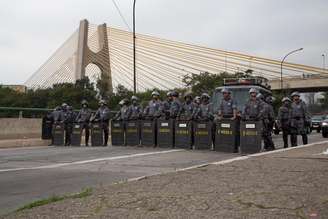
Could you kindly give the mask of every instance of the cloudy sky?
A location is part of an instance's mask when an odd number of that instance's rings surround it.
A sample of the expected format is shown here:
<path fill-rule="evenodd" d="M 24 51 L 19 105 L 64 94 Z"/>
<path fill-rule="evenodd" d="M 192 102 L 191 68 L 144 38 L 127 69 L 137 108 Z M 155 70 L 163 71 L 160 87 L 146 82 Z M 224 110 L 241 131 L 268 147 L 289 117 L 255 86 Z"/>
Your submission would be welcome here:
<path fill-rule="evenodd" d="M 322 0 L 171 0 L 137 0 L 137 32 L 174 40 L 227 50 L 276 59 L 281 59 L 287 52 L 304 46 L 304 51 L 300 52 L 289 57 L 287 61 L 320 67 L 323 65 L 322 54 L 328 54 L 328 0 Z M 100 24 L 105 22 L 110 26 L 117 27 L 128 30 L 111 0 L 58 0 L 54 1 L 46 0 L 16 0 L 6 1 L 2 0 L 0 4 L 0 17 L 1 21 L 0 34 L 0 59 L 1 73 L 0 84 L 17 84 L 24 83 L 70 35 L 78 26 L 80 20 L 86 18 L 92 23 Z M 115 0 L 131 28 L 132 26 L 132 6 L 133 0 Z"/>

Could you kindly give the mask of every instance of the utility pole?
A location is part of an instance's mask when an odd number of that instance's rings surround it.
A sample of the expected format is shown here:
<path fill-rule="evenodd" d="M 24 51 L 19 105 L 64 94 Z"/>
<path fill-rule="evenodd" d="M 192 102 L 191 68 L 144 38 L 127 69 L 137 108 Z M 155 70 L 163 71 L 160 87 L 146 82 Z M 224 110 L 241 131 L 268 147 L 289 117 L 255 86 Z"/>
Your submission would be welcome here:
<path fill-rule="evenodd" d="M 134 90 L 134 94 L 136 94 L 136 42 L 135 25 L 135 10 L 136 0 L 134 0 L 133 7 L 133 79 L 134 85 L 133 83 L 134 87 L 133 85 Z"/>

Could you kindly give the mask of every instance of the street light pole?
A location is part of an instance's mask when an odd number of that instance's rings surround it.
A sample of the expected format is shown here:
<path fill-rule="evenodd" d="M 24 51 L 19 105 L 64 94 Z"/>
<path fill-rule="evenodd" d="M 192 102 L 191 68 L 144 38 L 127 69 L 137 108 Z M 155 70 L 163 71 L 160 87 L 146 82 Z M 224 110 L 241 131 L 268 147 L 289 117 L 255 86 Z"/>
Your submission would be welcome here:
<path fill-rule="evenodd" d="M 281 88 L 281 92 L 283 89 L 283 64 L 286 58 L 290 55 L 296 52 L 303 50 L 303 48 L 298 48 L 300 49 L 294 50 L 285 55 L 281 62 L 281 73 L 280 82 L 281 86 L 280 86 Z"/>
<path fill-rule="evenodd" d="M 134 90 L 134 94 L 136 94 L 136 44 L 135 46 L 136 42 L 135 25 L 135 8 L 136 0 L 134 0 L 133 7 L 133 77 L 134 87 L 133 85 Z"/>

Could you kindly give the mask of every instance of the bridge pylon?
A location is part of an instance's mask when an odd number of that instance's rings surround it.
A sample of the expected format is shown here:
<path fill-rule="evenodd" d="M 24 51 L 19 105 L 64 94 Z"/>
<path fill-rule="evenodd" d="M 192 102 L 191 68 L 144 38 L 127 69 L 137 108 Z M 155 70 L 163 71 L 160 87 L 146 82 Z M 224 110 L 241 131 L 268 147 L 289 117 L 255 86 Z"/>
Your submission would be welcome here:
<path fill-rule="evenodd" d="M 77 80 L 81 79 L 85 77 L 85 69 L 89 64 L 93 64 L 99 67 L 102 75 L 106 76 L 105 79 L 108 80 L 108 87 L 109 93 L 113 92 L 112 78 L 110 62 L 108 41 L 107 28 L 105 23 L 97 27 L 98 38 L 100 49 L 98 52 L 94 52 L 88 47 L 89 22 L 85 19 L 81 20 L 79 28 L 78 45 L 77 51 L 76 64 L 75 79 Z"/>

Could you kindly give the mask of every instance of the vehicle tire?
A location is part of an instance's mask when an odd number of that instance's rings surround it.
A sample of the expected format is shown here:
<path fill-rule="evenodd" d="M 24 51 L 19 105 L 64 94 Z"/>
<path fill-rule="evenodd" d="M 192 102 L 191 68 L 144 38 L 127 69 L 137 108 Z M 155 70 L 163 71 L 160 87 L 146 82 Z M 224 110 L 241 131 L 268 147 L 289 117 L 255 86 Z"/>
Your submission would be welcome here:
<path fill-rule="evenodd" d="M 328 133 L 326 132 L 322 132 L 322 136 L 323 138 L 327 138 L 328 137 Z"/>
<path fill-rule="evenodd" d="M 317 129 L 317 133 L 320 133 L 320 129 Z"/>

